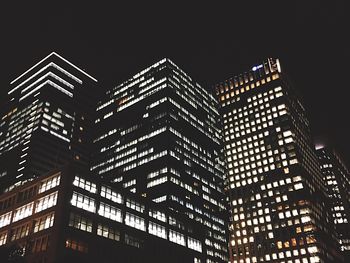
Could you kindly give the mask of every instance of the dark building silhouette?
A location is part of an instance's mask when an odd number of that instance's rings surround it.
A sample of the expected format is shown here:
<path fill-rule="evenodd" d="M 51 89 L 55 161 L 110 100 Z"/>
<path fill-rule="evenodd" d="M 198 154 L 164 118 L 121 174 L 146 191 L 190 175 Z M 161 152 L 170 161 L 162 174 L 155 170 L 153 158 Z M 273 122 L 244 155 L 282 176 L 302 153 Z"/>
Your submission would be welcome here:
<path fill-rule="evenodd" d="M 227 229 L 223 189 L 223 168 L 220 159 L 220 131 L 218 123 L 217 103 L 214 97 L 193 80 L 169 59 L 164 59 L 140 72 L 121 84 L 107 91 L 103 99 L 98 103 L 96 125 L 97 137 L 93 140 L 96 153 L 93 160 L 92 170 L 94 174 L 109 182 L 168 207 L 169 211 L 174 211 L 184 219 L 189 219 L 193 222 L 199 222 L 202 226 L 202 232 L 205 236 L 205 241 L 202 245 L 205 262 L 227 262 Z"/>
<path fill-rule="evenodd" d="M 204 249 L 205 237 L 200 223 L 184 218 L 179 219 L 179 215 L 161 204 L 150 202 L 145 198 L 139 197 L 127 190 L 117 189 L 111 184 L 102 183 L 98 180 L 92 180 L 88 170 L 72 165 L 68 165 L 59 169 L 55 169 L 50 172 L 12 190 L 0 196 L 0 262 L 22 262 L 72 262 L 189 262 L 205 262 L 201 251 Z"/>
<path fill-rule="evenodd" d="M 231 214 L 229 247 L 231 262 L 293 262 L 297 263 L 312 262 L 343 262 L 337 250 L 327 207 L 326 189 L 323 183 L 323 178 L 312 142 L 309 124 L 303 104 L 282 70 L 278 59 L 268 59 L 246 72 L 216 85 L 216 92 L 221 105 L 220 113 L 222 118 L 226 165 L 227 171 L 226 192 L 228 196 Z"/>
<path fill-rule="evenodd" d="M 61 166 L 71 160 L 76 160 L 85 165 L 88 163 L 90 152 L 89 148 L 90 140 L 88 131 L 91 127 L 95 104 L 93 95 L 97 92 L 96 84 L 97 80 L 67 60 L 56 53 L 52 52 L 10 83 L 10 89 L 8 93 L 8 100 L 6 104 L 1 106 L 0 135 L 0 186 L 1 190 L 10 189 L 33 178 L 49 171 L 53 168 Z"/>
<path fill-rule="evenodd" d="M 338 153 L 330 147 L 317 147 L 317 152 L 320 162 L 324 182 L 326 186 L 328 198 L 330 199 L 331 211 L 332 218 L 340 248 L 347 260 L 350 260 L 350 184 L 350 173 L 344 162 Z"/>

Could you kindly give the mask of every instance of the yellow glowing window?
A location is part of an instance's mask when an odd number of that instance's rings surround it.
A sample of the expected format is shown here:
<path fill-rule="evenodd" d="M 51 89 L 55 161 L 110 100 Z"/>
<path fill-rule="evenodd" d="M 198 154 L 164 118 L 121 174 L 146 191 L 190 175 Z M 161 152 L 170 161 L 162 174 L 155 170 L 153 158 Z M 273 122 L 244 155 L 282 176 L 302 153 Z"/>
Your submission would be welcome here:
<path fill-rule="evenodd" d="M 307 244 L 311 244 L 316 242 L 316 239 L 315 238 L 311 236 L 312 237 L 307 236 L 309 237 L 306 237 L 306 240 Z"/>
<path fill-rule="evenodd" d="M 278 241 L 277 244 L 278 249 L 282 249 L 283 248 L 282 243 L 281 241 Z"/>
<path fill-rule="evenodd" d="M 308 232 L 313 230 L 314 229 L 313 225 L 308 225 L 304 227 L 304 232 Z"/>
<path fill-rule="evenodd" d="M 272 80 L 278 79 L 279 78 L 279 74 L 277 73 L 272 75 Z"/>

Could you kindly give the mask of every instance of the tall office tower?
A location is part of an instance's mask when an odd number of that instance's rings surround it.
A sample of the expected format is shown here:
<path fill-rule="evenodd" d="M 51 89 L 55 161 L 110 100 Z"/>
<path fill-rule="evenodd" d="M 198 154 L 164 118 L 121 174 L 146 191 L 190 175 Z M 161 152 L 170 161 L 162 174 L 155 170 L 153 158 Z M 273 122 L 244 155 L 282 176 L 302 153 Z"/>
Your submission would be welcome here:
<path fill-rule="evenodd" d="M 87 131 L 90 127 L 92 122 L 92 116 L 95 107 L 92 95 L 97 80 L 58 54 L 53 52 L 11 82 L 11 88 L 8 93 L 8 103 L 2 106 L 0 126 L 0 188 L 13 187 L 33 178 L 65 163 L 69 160 L 75 159 L 84 164 L 88 163 L 88 147 L 90 139 Z"/>
<path fill-rule="evenodd" d="M 222 117 L 227 177 L 225 189 L 228 196 L 231 214 L 229 247 L 231 262 L 308 262 L 341 262 L 335 249 L 335 244 L 330 237 L 330 232 L 327 227 L 326 201 L 320 168 L 310 135 L 309 123 L 304 108 L 295 91 L 288 83 L 278 59 L 269 59 L 245 73 L 238 75 L 219 84 L 215 87 L 221 106 L 220 113 Z"/>
<path fill-rule="evenodd" d="M 335 229 L 339 244 L 340 244 L 340 248 L 346 258 L 350 261 L 350 173 L 342 159 L 335 151 L 328 147 L 317 147 L 317 153 L 319 158 L 324 181 L 325 182 L 328 196 L 331 201 L 331 209 L 332 219 L 335 225 Z"/>
<path fill-rule="evenodd" d="M 217 122 L 218 117 L 217 104 L 215 98 L 193 80 L 172 62 L 168 59 L 163 59 L 135 75 L 125 82 L 106 92 L 105 98 L 99 103 L 97 109 L 96 130 L 101 133 L 93 140 L 98 154 L 93 158 L 95 162 L 92 168 L 93 172 L 104 179 L 163 205 L 169 209 L 175 211 L 180 215 L 201 223 L 206 236 L 203 251 L 206 262 L 227 262 L 226 222 L 225 217 L 224 195 L 222 190 L 223 178 L 223 171 L 219 153 L 220 149 L 220 132 Z M 174 221 L 169 223 L 179 228 L 185 227 L 181 221 Z"/>

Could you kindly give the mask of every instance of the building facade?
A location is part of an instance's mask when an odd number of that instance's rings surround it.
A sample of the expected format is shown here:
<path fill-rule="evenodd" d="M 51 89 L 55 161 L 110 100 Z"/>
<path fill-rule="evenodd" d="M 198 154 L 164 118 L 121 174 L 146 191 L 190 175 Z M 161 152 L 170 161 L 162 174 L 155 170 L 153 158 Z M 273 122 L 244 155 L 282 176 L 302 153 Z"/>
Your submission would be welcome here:
<path fill-rule="evenodd" d="M 88 171 L 73 165 L 69 165 L 52 171 L 20 186 L 0 196 L 0 250 L 1 262 L 12 262 L 16 259 L 31 263 L 44 262 L 171 262 L 185 262 L 194 263 L 205 262 L 202 251 L 205 240 L 200 224 L 181 220 L 176 213 L 167 209 L 163 205 L 150 202 L 146 199 L 124 190 L 114 188 L 111 184 L 100 183 L 100 180 L 92 180 Z"/>
<path fill-rule="evenodd" d="M 350 172 L 342 159 L 335 151 L 328 147 L 317 147 L 317 153 L 319 158 L 324 181 L 326 185 L 327 193 L 330 200 L 332 220 L 335 225 L 335 229 L 340 248 L 347 260 L 350 260 L 350 188 Z"/>
<path fill-rule="evenodd" d="M 202 231 L 205 235 L 205 241 L 203 245 L 203 253 L 207 262 L 227 262 L 228 258 L 227 253 L 226 220 L 223 189 L 223 169 L 220 157 L 220 132 L 218 122 L 217 102 L 214 97 L 193 80 L 169 59 L 164 59 L 138 73 L 128 80 L 108 91 L 99 103 L 97 108 L 96 129 L 99 133 L 94 140 L 94 145 L 96 153 L 92 170 L 95 175 L 105 180 L 163 205 L 185 218 L 202 225 Z"/>
<path fill-rule="evenodd" d="M 90 136 L 88 131 L 91 127 L 95 105 L 93 94 L 97 92 L 96 87 L 97 80 L 55 52 L 53 52 L 47 56 L 10 83 L 11 88 L 8 93 L 8 102 L 1 106 L 0 135 L 0 189 L 6 190 L 49 171 L 54 167 L 58 167 L 70 160 L 76 160 L 87 165 L 89 158 L 89 150 Z"/>
<path fill-rule="evenodd" d="M 311 138 L 310 128 L 305 110 L 296 91 L 290 84 L 282 70 L 278 59 L 269 59 L 255 66 L 248 71 L 216 85 L 216 93 L 221 105 L 220 114 L 222 118 L 224 142 L 224 151 L 227 170 L 226 191 L 228 197 L 231 214 L 229 247 L 231 262 L 289 262 L 298 263 L 331 262 L 342 262 L 342 258 L 337 251 L 329 224 L 329 215 L 327 211 L 327 200 L 318 161 Z"/>

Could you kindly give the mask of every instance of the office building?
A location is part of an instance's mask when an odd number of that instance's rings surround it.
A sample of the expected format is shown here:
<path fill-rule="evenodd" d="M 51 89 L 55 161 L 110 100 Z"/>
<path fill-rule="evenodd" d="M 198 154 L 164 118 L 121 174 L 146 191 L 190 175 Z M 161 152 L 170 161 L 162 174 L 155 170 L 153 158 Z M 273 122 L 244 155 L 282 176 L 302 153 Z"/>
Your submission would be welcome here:
<path fill-rule="evenodd" d="M 0 135 L 0 190 L 8 190 L 46 172 L 71 160 L 76 160 L 86 166 L 89 159 L 89 153 L 90 135 L 88 131 L 91 127 L 95 105 L 93 94 L 98 92 L 96 86 L 97 80 L 55 52 L 54 51 L 11 82 L 7 103 L 1 106 Z"/>
<path fill-rule="evenodd" d="M 329 147 L 325 147 L 321 146 L 316 148 L 319 159 L 320 160 L 321 170 L 323 174 L 323 179 L 325 183 L 328 197 L 330 200 L 332 218 L 335 228 L 337 238 L 341 250 L 347 260 L 350 260 L 350 188 L 350 173 L 345 163 L 337 152 Z"/>
<path fill-rule="evenodd" d="M 107 91 L 103 99 L 98 103 L 97 112 L 97 117 L 95 121 L 97 134 L 94 143 L 96 153 L 91 171 L 98 177 L 113 184 L 168 207 L 169 211 L 174 211 L 184 220 L 190 219 L 192 223 L 199 222 L 202 226 L 202 231 L 205 235 L 205 240 L 202 245 L 205 262 L 227 262 L 227 231 L 223 189 L 223 169 L 220 157 L 220 145 L 221 135 L 218 123 L 217 103 L 214 97 L 193 80 L 169 59 L 163 59 L 138 73 L 126 81 Z"/>
<path fill-rule="evenodd" d="M 296 91 L 291 85 L 282 69 L 278 59 L 268 59 L 244 73 L 235 76 L 215 86 L 217 96 L 221 104 L 220 113 L 222 118 L 227 176 L 225 190 L 227 194 L 231 213 L 229 250 L 231 263 L 250 262 L 284 262 L 303 263 L 326 262 L 343 262 L 337 250 L 329 224 L 329 215 L 327 211 L 327 199 L 318 161 L 311 138 L 310 126 L 302 103 Z"/>
<path fill-rule="evenodd" d="M 190 219 L 183 218 L 179 219 L 178 214 L 157 203 L 148 202 L 146 198 L 139 197 L 127 190 L 117 189 L 111 184 L 102 183 L 98 180 L 93 180 L 88 171 L 80 166 L 67 165 L 59 169 L 55 169 L 50 172 L 0 195 L 0 252 L 1 262 L 25 262 L 32 263 L 43 262 L 47 263 L 72 262 L 170 262 L 174 263 L 183 262 L 197 263 L 204 262 L 202 251 L 204 247 L 205 238 L 200 223 L 189 223 Z"/>

